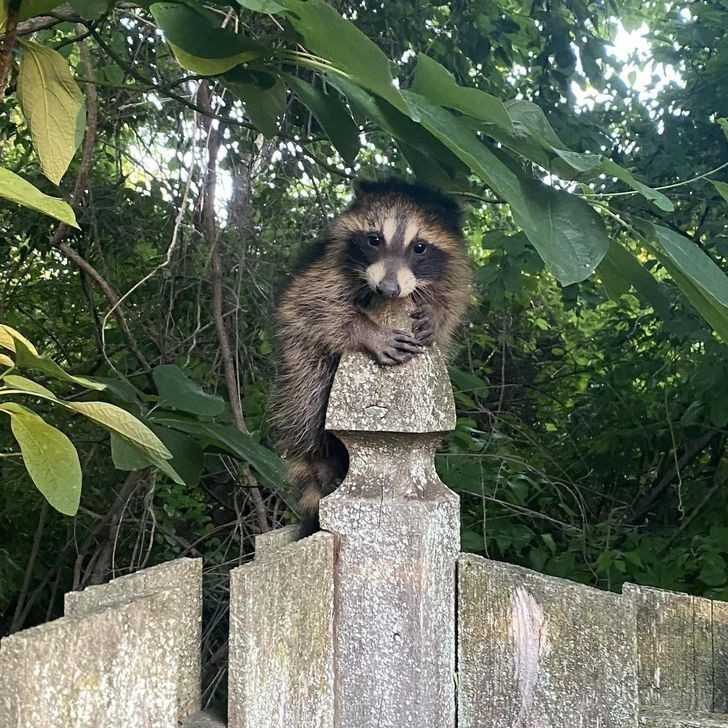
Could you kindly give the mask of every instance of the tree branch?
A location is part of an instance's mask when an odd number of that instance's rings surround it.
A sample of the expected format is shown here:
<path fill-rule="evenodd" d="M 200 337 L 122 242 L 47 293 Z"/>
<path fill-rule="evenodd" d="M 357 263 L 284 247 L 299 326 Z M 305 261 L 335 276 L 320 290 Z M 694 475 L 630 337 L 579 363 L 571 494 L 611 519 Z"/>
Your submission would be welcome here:
<path fill-rule="evenodd" d="M 19 9 L 16 3 L 9 3 L 6 25 L 7 29 L 0 47 L 0 100 L 4 95 L 10 70 L 12 55 L 12 51 L 15 44 L 18 32 L 18 23 Z"/>
<path fill-rule="evenodd" d="M 247 433 L 247 429 L 242 408 L 237 376 L 237 367 L 223 313 L 224 295 L 222 253 L 216 223 L 214 206 L 217 177 L 217 159 L 221 143 L 220 130 L 213 125 L 209 86 L 203 83 L 198 88 L 198 102 L 206 112 L 199 116 L 199 121 L 207 135 L 207 164 L 203 183 L 201 221 L 203 234 L 210 248 L 210 257 L 212 276 L 213 308 L 213 316 L 219 344 L 228 396 L 235 426 L 240 432 Z M 250 468 L 246 464 L 245 469 L 246 478 L 252 485 L 250 490 L 260 531 L 265 532 L 269 530 L 266 508 L 261 494 Z"/>

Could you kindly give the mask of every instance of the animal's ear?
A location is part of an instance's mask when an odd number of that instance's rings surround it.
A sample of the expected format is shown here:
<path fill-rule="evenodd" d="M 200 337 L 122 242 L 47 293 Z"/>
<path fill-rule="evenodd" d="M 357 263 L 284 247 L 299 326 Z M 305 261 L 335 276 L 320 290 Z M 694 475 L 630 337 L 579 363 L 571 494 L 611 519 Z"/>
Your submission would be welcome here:
<path fill-rule="evenodd" d="M 354 180 L 352 185 L 355 197 L 358 200 L 362 200 L 372 193 L 378 190 L 380 183 L 371 180 L 361 179 Z"/>

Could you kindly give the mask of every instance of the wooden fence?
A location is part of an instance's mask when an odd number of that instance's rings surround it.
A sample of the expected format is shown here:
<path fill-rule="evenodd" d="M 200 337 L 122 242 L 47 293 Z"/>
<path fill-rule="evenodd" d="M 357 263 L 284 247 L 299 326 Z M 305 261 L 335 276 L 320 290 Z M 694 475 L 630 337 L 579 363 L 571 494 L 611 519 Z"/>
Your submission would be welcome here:
<path fill-rule="evenodd" d="M 434 350 L 399 368 L 380 368 L 357 354 L 342 360 L 330 399 L 327 426 L 344 440 L 352 458 L 346 482 L 322 504 L 322 532 L 302 540 L 296 525 L 259 536 L 254 560 L 231 572 L 228 728 L 647 728 L 728 728 L 728 604 L 630 585 L 617 595 L 459 552 L 458 498 L 441 483 L 434 469 L 434 449 L 442 434 L 454 426 L 454 408 L 443 360 Z M 64 618 L 10 636 L 0 641 L 0 728 L 211 728 L 225 724 L 200 712 L 201 562 L 182 558 L 66 596 Z M 388 311 L 387 323 L 397 325 L 397 311 Z"/>

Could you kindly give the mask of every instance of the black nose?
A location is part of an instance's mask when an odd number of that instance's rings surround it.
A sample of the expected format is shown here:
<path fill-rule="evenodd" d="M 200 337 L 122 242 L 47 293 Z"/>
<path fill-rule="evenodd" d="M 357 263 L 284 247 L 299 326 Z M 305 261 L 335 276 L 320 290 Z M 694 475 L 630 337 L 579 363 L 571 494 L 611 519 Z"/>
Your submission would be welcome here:
<path fill-rule="evenodd" d="M 400 292 L 400 287 L 397 282 L 384 280 L 377 285 L 377 293 L 386 298 L 394 298 L 398 296 Z"/>

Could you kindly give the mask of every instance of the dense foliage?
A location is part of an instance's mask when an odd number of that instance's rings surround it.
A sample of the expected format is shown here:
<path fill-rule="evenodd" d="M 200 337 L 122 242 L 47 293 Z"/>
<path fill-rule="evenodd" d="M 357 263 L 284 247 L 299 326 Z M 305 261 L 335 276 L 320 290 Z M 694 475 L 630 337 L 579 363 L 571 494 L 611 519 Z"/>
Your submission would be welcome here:
<path fill-rule="evenodd" d="M 0 52 L 0 168 L 0 318 L 76 379 L 2 349 L 3 401 L 30 408 L 68 436 L 79 452 L 83 483 L 78 514 L 68 518 L 49 507 L 0 407 L 0 634 L 58 615 L 63 592 L 177 555 L 203 555 L 208 576 L 207 697 L 216 691 L 225 661 L 216 626 L 225 619 L 225 572 L 250 554 L 252 534 L 295 519 L 277 456 L 269 449 L 266 403 L 276 353 L 270 322 L 275 293 L 298 251 L 346 201 L 352 175 L 410 171 L 457 194 L 468 207 L 467 228 L 478 290 L 451 369 L 459 412 L 458 429 L 446 438 L 438 461 L 442 478 L 461 495 L 464 549 L 610 589 L 628 580 L 728 599 L 728 462 L 726 458 L 728 403 L 728 10 L 723 3 L 584 2 L 579 0 L 348 3 L 311 0 L 128 3 L 82 0 L 59 6 L 54 0 L 9 0 Z M 155 440 L 106 433 L 76 412 L 93 399 L 113 404 L 145 422 Z M 610 42 L 621 32 L 643 36 L 632 59 L 617 56 Z M 60 98 L 64 108 L 49 117 L 42 110 Z"/>

